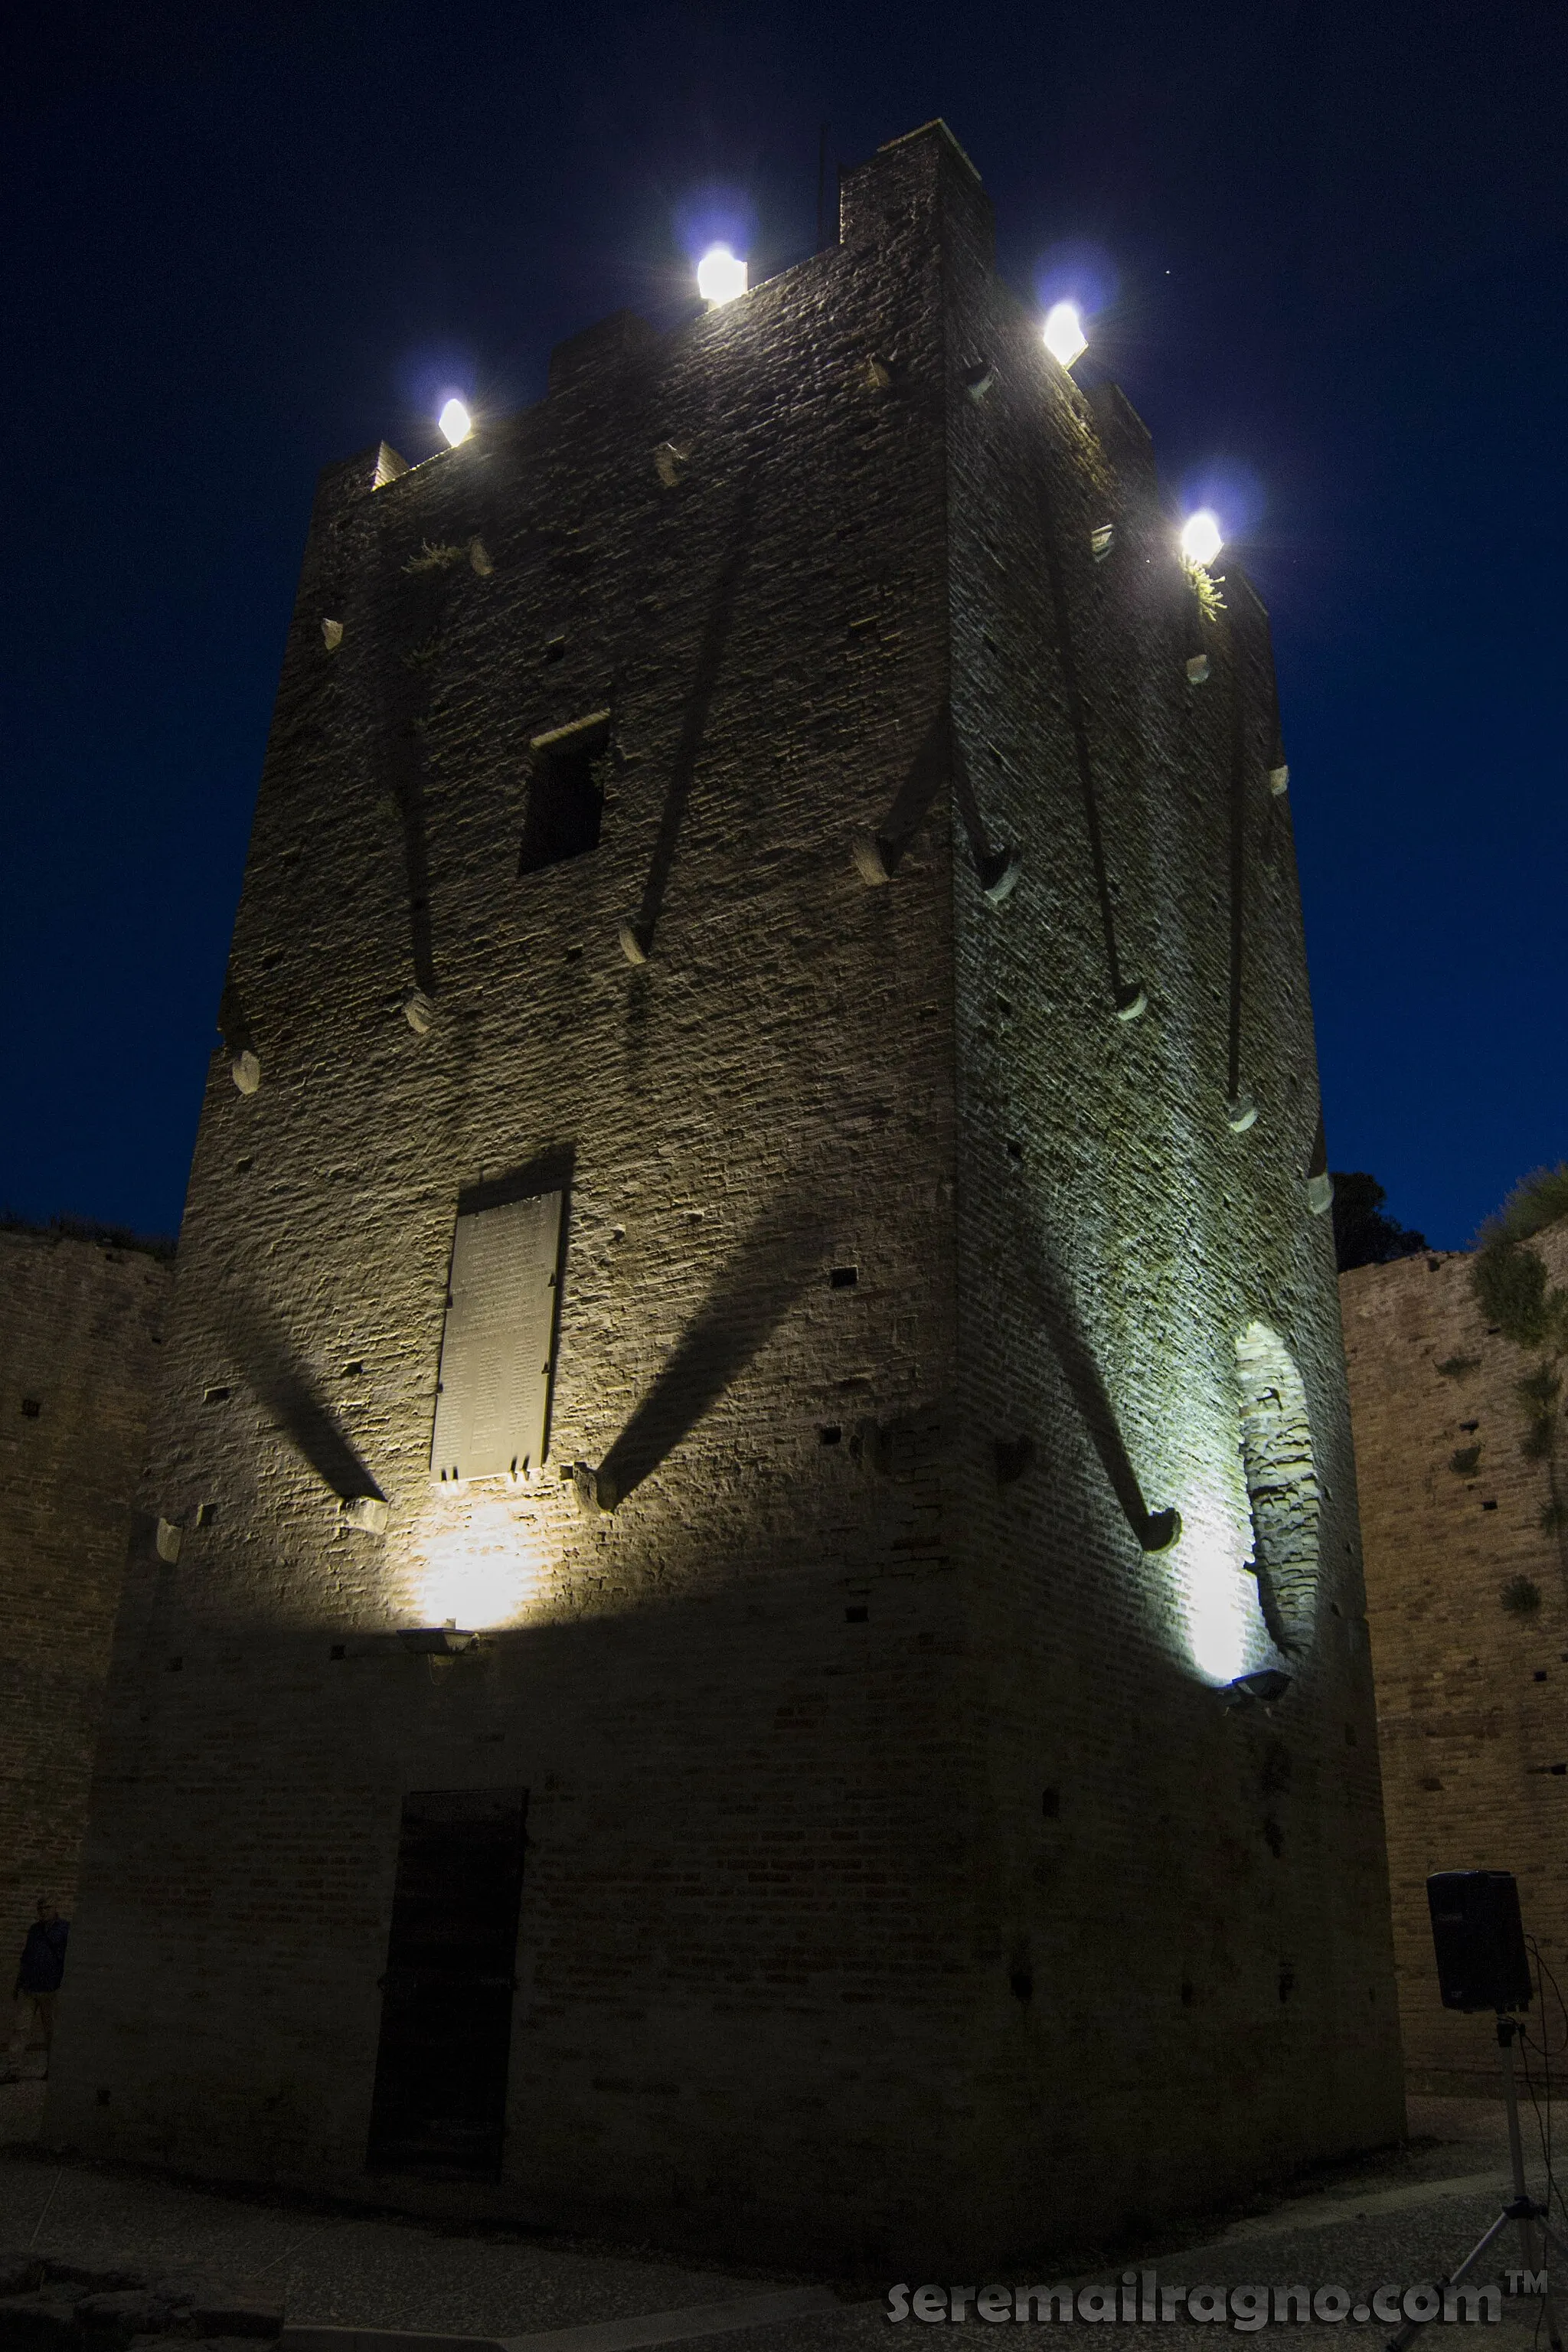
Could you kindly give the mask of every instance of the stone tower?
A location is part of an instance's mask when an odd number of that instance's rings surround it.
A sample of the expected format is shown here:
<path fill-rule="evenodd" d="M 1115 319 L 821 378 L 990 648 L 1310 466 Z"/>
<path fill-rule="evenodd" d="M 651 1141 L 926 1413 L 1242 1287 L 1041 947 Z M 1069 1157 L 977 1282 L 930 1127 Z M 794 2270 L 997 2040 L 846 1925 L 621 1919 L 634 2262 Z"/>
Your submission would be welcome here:
<path fill-rule="evenodd" d="M 621 315 L 556 350 L 545 401 L 411 470 L 385 448 L 329 470 L 318 498 L 269 746 L 186 1213 L 153 1451 L 161 1528 L 131 1570 L 47 2132 L 91 2151 L 813 2262 L 981 2259 L 1163 2213 L 1397 2131 L 1402 2116 L 1377 1768 L 1310 1017 L 1265 614 L 1235 572 L 1206 613 L 1179 565 L 1143 426 L 1115 390 L 1081 394 L 994 270 L 989 205 L 962 150 L 938 123 L 888 146 L 845 182 L 840 244 L 665 336 Z"/>

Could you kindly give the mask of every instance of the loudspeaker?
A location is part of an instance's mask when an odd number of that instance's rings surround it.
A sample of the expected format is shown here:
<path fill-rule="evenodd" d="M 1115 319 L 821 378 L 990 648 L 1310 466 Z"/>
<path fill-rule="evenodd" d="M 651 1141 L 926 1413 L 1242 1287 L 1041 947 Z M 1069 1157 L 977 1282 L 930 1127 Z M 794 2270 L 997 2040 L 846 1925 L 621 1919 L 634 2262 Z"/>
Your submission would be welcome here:
<path fill-rule="evenodd" d="M 1426 1883 L 1439 1984 L 1444 2006 L 1462 2011 L 1495 2010 L 1499 2012 L 1530 2008 L 1531 1982 L 1515 1880 L 1511 1873 L 1457 1871 L 1432 1874 Z"/>

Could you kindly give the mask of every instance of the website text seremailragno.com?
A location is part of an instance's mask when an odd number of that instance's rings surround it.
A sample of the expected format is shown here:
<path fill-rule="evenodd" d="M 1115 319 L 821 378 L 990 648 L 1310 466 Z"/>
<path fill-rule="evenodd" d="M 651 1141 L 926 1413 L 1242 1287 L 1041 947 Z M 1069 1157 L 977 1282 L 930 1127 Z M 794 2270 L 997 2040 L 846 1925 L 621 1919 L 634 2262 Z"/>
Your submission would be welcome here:
<path fill-rule="evenodd" d="M 1089 2324 L 1210 2323 L 1249 2334 L 1271 2325 L 1344 2322 L 1397 2326 L 1403 2323 L 1496 2324 L 1502 2316 L 1503 2290 L 1498 2284 L 1388 2283 L 1358 2290 L 1333 2284 L 1187 2285 L 1163 2282 L 1153 2270 L 1126 2271 L 1115 2284 L 956 2285 L 893 2284 L 887 2291 L 887 2322 Z M 1510 2270 L 1506 2288 L 1510 2295 L 1544 2295 L 1549 2282 L 1545 2272 Z"/>

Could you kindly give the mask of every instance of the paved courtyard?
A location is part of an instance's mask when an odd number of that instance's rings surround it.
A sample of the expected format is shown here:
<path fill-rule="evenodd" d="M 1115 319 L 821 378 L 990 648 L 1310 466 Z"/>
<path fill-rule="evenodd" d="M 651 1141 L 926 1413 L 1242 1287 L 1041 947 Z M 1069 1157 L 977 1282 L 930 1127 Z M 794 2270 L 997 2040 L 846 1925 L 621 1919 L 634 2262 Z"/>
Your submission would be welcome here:
<path fill-rule="evenodd" d="M 363 2214 L 192 2185 L 95 2164 L 57 2161 L 37 2145 L 42 2084 L 0 2086 L 0 2244 L 82 2264 L 197 2277 L 284 2306 L 298 2352 L 311 2352 L 305 2330 L 329 2328 L 533 2340 L 533 2352 L 615 2352 L 700 2336 L 713 2352 L 845 2352 L 889 2338 L 882 2280 L 847 2282 L 699 2266 L 627 2246 L 613 2251 L 519 2231 L 450 2231 L 383 2212 Z M 1496 2214 L 1508 2165 L 1501 2103 L 1412 2100 L 1410 2145 L 1213 2221 L 1165 2245 L 1085 2249 L 1070 2276 L 1115 2281 L 1129 2261 L 1184 2284 L 1410 2285 L 1447 2269 Z M 1390 2329 L 1351 2322 L 1268 2325 L 1265 2338 L 1314 2347 L 1348 2334 L 1372 2350 Z M 1133 2352 L 1208 2340 L 1208 2326 L 1118 2323 L 1113 2341 Z M 1496 2352 L 1518 2352 L 1537 2332 L 1540 2305 L 1504 2297 L 1502 2322 L 1483 2331 Z M 905 2342 L 931 2338 L 914 2318 L 900 2331 Z M 1047 2332 L 1029 2320 L 1025 2341 Z M 1496 2270 L 1520 2260 L 1510 2246 Z M 970 2306 L 967 2326 L 985 2333 Z"/>

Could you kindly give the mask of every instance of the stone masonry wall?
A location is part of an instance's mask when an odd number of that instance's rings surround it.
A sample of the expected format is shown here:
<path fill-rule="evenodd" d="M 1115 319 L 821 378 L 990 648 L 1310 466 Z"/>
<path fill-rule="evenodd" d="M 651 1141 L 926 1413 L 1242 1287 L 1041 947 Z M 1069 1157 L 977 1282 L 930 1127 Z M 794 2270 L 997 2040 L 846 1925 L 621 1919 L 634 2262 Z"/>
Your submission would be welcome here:
<path fill-rule="evenodd" d="M 171 1267 L 153 1255 L 54 1232 L 0 1230 L 0 1965 L 8 1994 L 16 1958 L 41 1895 L 72 1914 L 92 1762 L 133 1507 L 141 1493 L 148 1411 Z"/>
<path fill-rule="evenodd" d="M 1308 1198 L 1319 1091 L 1290 833 L 1264 614 L 1234 565 L 1218 621 L 1200 621 L 1140 423 L 1112 391 L 1087 400 L 1039 349 L 1037 322 L 990 274 L 954 269 L 949 363 L 965 383 L 984 362 L 991 388 L 949 409 L 953 709 L 988 839 L 1021 854 L 1017 885 L 993 904 L 962 851 L 954 856 L 960 1103 L 958 1339 L 966 1648 L 986 1750 L 987 1812 L 978 1828 L 976 1946 L 985 1988 L 973 2062 L 987 2095 L 973 2134 L 978 2200 L 1010 2200 L 1022 2235 L 1039 2178 L 1085 2230 L 1104 2181 L 1131 2211 L 1161 2210 L 1178 2178 L 1205 2187 L 1396 2136 L 1402 2126 L 1376 1749 L 1331 1234 Z M 1248 1566 L 1259 1556 L 1241 1463 L 1242 1350 L 1261 1319 L 1306 1381 L 1319 1506 L 1315 1603 L 1278 1650 Z M 1214 1685 L 1272 1660 L 1293 1676 L 1278 1706 L 1226 1709 Z M 1124 2119 L 1157 2081 L 1159 2120 L 1131 2147 Z M 1157 1551 L 1149 1517 L 1174 1506 L 1181 1540 Z M 1238 1091 L 1258 1110 L 1243 1132 L 1228 1123 Z M 1211 674 L 1194 686 L 1186 664 L 1202 648 Z"/>
<path fill-rule="evenodd" d="M 1265 1116 L 1232 1136 L 1221 1037 L 1229 783 L 1214 778 L 1230 635 L 1196 705 L 1142 437 L 1112 399 L 1100 425 L 993 277 L 986 202 L 950 134 L 930 125 L 849 177 L 839 246 L 665 337 L 617 319 L 558 351 L 547 401 L 377 488 L 374 451 L 323 478 L 286 658 L 191 1189 L 153 1454 L 160 1508 L 186 1530 L 178 1562 L 137 1559 L 121 1614 L 89 1876 L 46 2131 L 93 2152 L 812 2261 L 970 2260 L 1160 2210 L 1397 2129 L 1399 2104 L 1349 1466 L 1324 1230 L 1305 1205 L 1316 1094 L 1287 825 L 1255 771 L 1272 704 L 1261 615 L 1231 624 L 1247 677 L 1248 1076 Z M 528 1839 L 502 2178 L 463 2189 L 363 2174 L 399 1809 L 407 1790 L 525 1788 Z M 542 1473 L 431 1488 L 430 1431 L 455 1213 L 529 1179 L 570 1190 L 550 1454 Z M 1321 1606 L 1285 1701 L 1229 1706 L 1215 1685 L 1275 1657 L 1247 1553 L 1235 1343 L 1258 1314 L 1279 1324 L 1310 1386 L 1326 1497 Z M 1041 476 L 1063 504 L 1061 567 L 1128 771 L 1106 803 L 1115 888 L 1138 894 L 1151 1010 L 1132 1029 L 1109 1005 L 1042 592 Z M 611 749 L 599 847 L 538 874 L 516 871 L 531 744 L 602 712 Z M 396 1632 L 452 1618 L 483 1638 L 452 1661 L 409 1655 Z M 1110 498 L 1127 521 L 1117 568 L 1091 573 L 1082 535 Z M 1173 1502 L 1188 1531 L 1157 1563 L 1137 1538 Z M 1132 1517 L 1101 1391 L 1149 1494 Z M 342 1501 L 384 1497 L 384 1540 L 354 1528 Z M 1148 2088 L 1178 2082 L 1152 2145 Z"/>
<path fill-rule="evenodd" d="M 1518 1876 L 1524 1924 L 1558 1980 L 1568 1991 L 1568 1895 L 1562 1866 L 1568 1795 L 1568 1578 L 1558 1538 L 1540 1525 L 1548 1493 L 1546 1466 L 1521 1452 L 1526 1420 L 1515 1386 L 1537 1360 L 1488 1327 L 1472 1294 L 1467 1253 L 1431 1253 L 1345 1273 L 1340 1282 L 1363 1528 L 1403 2034 L 1411 2088 L 1498 2096 L 1500 2060 L 1489 2019 L 1444 2011 L 1437 1989 L 1424 1881 L 1435 1869 L 1507 1869 Z M 1568 1226 L 1555 1226 L 1535 1239 L 1554 1285 L 1568 1283 Z M 1535 2013 L 1534 2031 L 1558 2034 L 1551 1989 L 1546 2019 Z"/>

